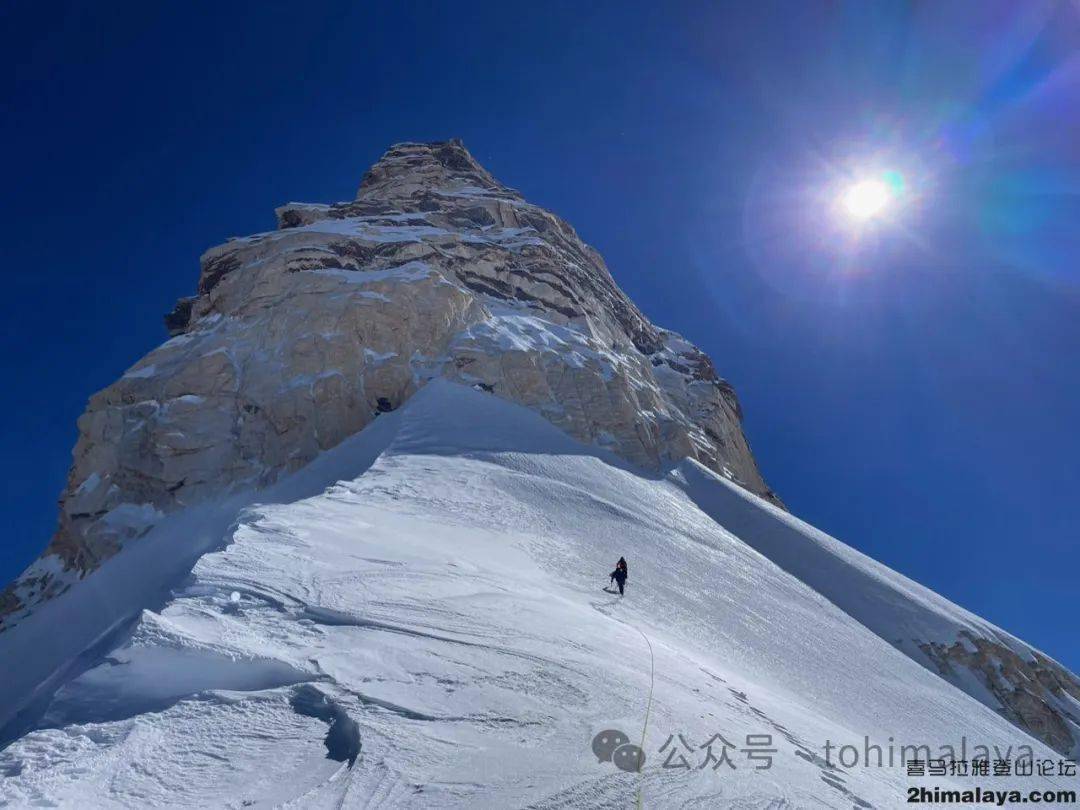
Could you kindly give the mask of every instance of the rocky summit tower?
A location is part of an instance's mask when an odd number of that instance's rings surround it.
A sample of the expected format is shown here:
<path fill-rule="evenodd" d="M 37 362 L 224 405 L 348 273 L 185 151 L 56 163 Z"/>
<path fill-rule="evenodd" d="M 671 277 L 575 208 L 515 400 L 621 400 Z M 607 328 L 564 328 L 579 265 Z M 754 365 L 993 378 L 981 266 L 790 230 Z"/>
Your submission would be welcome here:
<path fill-rule="evenodd" d="M 689 456 L 768 500 L 779 502 L 763 481 L 740 426 L 741 412 L 734 390 L 720 377 L 708 356 L 678 334 L 653 325 L 616 284 L 600 256 L 563 219 L 530 203 L 492 177 L 458 141 L 396 144 L 365 174 L 354 201 L 332 205 L 290 204 L 277 209 L 278 231 L 231 240 L 203 254 L 196 296 L 182 299 L 165 319 L 171 338 L 132 366 L 118 381 L 92 397 L 82 418 L 67 487 L 61 498 L 59 528 L 42 557 L 0 596 L 0 628 L 8 626 L 33 606 L 61 592 L 176 509 L 245 489 L 261 488 L 305 464 L 405 401 L 434 377 L 457 381 L 531 408 L 577 439 L 604 447 L 646 470 L 655 471 Z"/>

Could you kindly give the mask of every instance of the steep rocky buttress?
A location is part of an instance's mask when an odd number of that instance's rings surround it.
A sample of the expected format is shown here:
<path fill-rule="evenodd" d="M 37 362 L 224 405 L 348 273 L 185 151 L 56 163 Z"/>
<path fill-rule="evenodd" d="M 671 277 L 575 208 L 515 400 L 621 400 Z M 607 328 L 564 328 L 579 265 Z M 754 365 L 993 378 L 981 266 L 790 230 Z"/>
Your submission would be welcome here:
<path fill-rule="evenodd" d="M 236 490 L 263 487 L 363 428 L 381 413 L 397 408 L 432 377 L 448 378 L 528 406 L 576 438 L 605 447 L 648 470 L 691 456 L 761 496 L 777 501 L 762 479 L 740 427 L 741 413 L 735 394 L 704 353 L 678 335 L 652 325 L 616 285 L 600 256 L 565 222 L 496 181 L 457 140 L 433 144 L 399 143 L 365 174 L 355 200 L 332 205 L 290 204 L 277 209 L 278 231 L 232 240 L 203 254 L 196 296 L 182 299 L 164 321 L 172 337 L 91 399 L 83 416 L 55 536 L 40 559 L 0 596 L 0 629 L 67 588 L 172 511 Z"/>

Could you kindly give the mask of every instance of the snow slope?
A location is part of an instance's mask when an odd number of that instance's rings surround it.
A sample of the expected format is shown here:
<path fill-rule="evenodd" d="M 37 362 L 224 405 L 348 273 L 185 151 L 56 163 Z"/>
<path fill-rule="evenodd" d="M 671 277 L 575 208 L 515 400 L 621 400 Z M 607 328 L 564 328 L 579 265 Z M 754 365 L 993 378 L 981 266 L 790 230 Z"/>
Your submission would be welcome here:
<path fill-rule="evenodd" d="M 520 405 L 437 380 L 394 411 L 242 509 L 243 498 L 172 516 L 94 575 L 97 592 L 121 594 L 137 571 L 142 583 L 127 605 L 56 600 L 0 639 L 5 676 L 15 675 L 4 706 L 13 742 L 0 753 L 0 801 L 12 806 L 115 807 L 629 807 L 663 807 L 804 808 L 899 807 L 908 785 L 971 784 L 962 778 L 909 779 L 901 767 L 836 767 L 823 761 L 824 744 L 888 745 L 980 745 L 1056 759 L 1057 755 L 878 636 L 881 628 L 946 633 L 975 618 L 687 460 L 663 477 L 644 475 L 602 451 L 580 445 Z M 592 739 L 604 729 L 618 729 L 645 749 L 643 773 L 627 773 L 592 755 Z M 767 735 L 776 749 L 771 768 L 756 771 L 744 752 L 748 735 Z M 697 769 L 708 753 L 699 747 L 719 733 L 736 767 Z M 1076 779 L 997 778 L 992 788 L 1077 788 Z M 619 554 L 631 562 L 625 598 L 600 590 Z M 77 662 L 62 659 L 80 637 L 100 635 L 103 625 L 113 631 Z M 123 624 L 124 612 L 139 600 L 154 607 Z M 672 751 L 692 765 L 690 771 L 662 767 Z M 169 550 L 185 539 L 194 564 Z M 31 690 L 45 670 L 54 673 L 47 689 Z M 846 586 L 859 586 L 862 602 L 845 601 Z M 47 611 L 67 605 L 68 626 Z"/>

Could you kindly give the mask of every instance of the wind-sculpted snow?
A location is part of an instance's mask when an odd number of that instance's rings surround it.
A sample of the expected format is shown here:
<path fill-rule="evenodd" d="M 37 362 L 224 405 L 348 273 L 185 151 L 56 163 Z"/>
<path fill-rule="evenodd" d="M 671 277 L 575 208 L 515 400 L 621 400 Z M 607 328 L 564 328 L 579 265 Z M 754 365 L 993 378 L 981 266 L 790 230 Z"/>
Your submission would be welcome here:
<path fill-rule="evenodd" d="M 182 300 L 165 320 L 172 338 L 132 366 L 119 380 L 92 397 L 82 417 L 57 532 L 41 558 L 0 595 L 0 632 L 81 580 L 126 546 L 145 536 L 166 515 L 226 494 L 267 487 L 403 403 L 433 378 L 455 380 L 529 407 L 577 439 L 610 449 L 631 462 L 654 471 L 688 456 L 779 504 L 762 479 L 742 433 L 739 401 L 705 354 L 675 333 L 653 326 L 617 286 L 600 257 L 562 220 L 494 180 L 456 140 L 440 144 L 397 144 L 366 175 L 355 200 L 334 205 L 291 204 L 278 209 L 279 230 L 229 241 L 203 255 L 196 296 Z"/>
<path fill-rule="evenodd" d="M 803 571 L 792 572 L 760 530 L 782 515 L 751 495 L 743 501 L 766 516 L 755 526 L 725 479 L 690 461 L 666 474 L 644 471 L 601 449 L 576 442 L 530 410 L 461 386 L 436 381 L 365 431 L 270 490 L 271 500 L 240 511 L 219 548 L 203 555 L 160 605 L 139 614 L 133 625 L 23 720 L 31 728 L 0 753 L 1 795 L 13 806 L 609 808 L 642 807 L 833 808 L 900 807 L 910 783 L 963 788 L 983 781 L 953 777 L 910 780 L 900 765 L 843 767 L 825 758 L 825 743 L 882 746 L 985 746 L 992 755 L 1053 757 L 1057 754 L 881 638 L 851 604 L 835 603 L 801 580 L 839 555 L 843 566 L 898 583 L 896 575 L 838 551 L 807 528 L 795 539 L 815 546 Z M 626 772 L 594 754 L 594 736 L 612 728 L 644 749 L 643 773 Z M 948 628 L 960 610 L 927 593 L 927 604 L 901 616 L 902 628 Z M 995 789 L 1075 789 L 1077 779 L 996 777 Z M 0 640 L 4 657 L 32 658 L 32 639 L 16 633 L 40 618 L 37 613 Z M 600 589 L 620 554 L 631 562 L 627 595 L 621 599 Z M 776 749 L 768 770 L 748 758 L 748 734 Z M 166 531 L 179 515 L 167 518 L 150 533 Z M 723 752 L 733 765 L 712 769 Z M 919 625 L 911 617 L 941 615 Z M 130 695 L 127 711 L 114 696 Z"/>

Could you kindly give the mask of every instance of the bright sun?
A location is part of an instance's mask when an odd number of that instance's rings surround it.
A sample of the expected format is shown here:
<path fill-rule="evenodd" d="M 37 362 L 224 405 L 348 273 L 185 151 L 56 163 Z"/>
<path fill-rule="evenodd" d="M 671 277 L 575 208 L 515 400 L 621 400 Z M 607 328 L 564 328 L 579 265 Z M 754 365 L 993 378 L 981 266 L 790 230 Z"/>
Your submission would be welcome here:
<path fill-rule="evenodd" d="M 850 218 L 857 221 L 864 221 L 869 220 L 881 214 L 888 206 L 892 198 L 892 190 L 886 181 L 874 179 L 868 179 L 854 183 L 845 189 L 840 200 L 843 209 Z"/>

